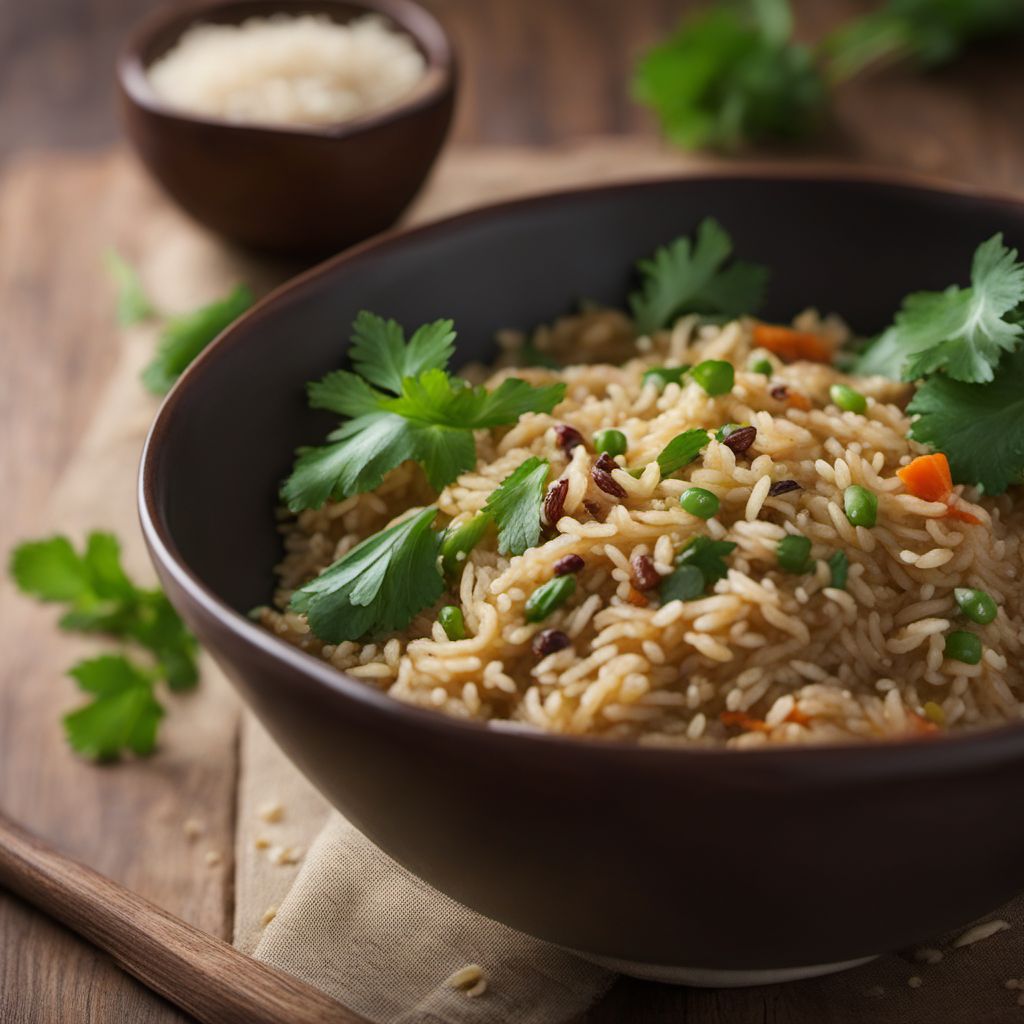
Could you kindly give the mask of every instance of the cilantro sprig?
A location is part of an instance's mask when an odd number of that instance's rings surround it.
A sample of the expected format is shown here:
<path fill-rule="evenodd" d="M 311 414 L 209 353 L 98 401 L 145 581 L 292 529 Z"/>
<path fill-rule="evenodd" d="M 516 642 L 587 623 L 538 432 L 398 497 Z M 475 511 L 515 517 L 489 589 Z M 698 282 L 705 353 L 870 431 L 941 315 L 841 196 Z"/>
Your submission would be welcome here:
<path fill-rule="evenodd" d="M 12 552 L 9 571 L 18 588 L 41 601 L 66 606 L 59 623 L 63 630 L 105 635 L 148 652 L 150 664 L 142 667 L 121 654 L 88 659 L 69 670 L 82 689 L 94 696 L 92 702 L 65 719 L 66 734 L 73 748 L 86 756 L 105 759 L 115 757 L 123 748 L 144 755 L 154 749 L 156 728 L 163 711 L 154 695 L 155 683 L 162 681 L 174 692 L 194 688 L 198 678 L 196 642 L 160 589 L 140 589 L 128 578 L 121 564 L 119 543 L 111 533 L 92 532 L 80 554 L 64 535 L 23 543 Z"/>
<path fill-rule="evenodd" d="M 442 320 L 420 327 L 407 342 L 399 325 L 364 310 L 355 320 L 350 358 L 355 371 L 339 370 L 308 386 L 310 405 L 350 417 L 327 438 L 327 445 L 300 449 L 292 474 L 282 487 L 282 496 L 292 511 L 320 507 L 329 498 L 340 499 L 378 487 L 387 472 L 411 459 L 424 469 L 431 486 L 439 490 L 477 463 L 473 431 L 511 424 L 526 412 L 551 412 L 565 394 L 564 384 L 535 387 L 518 378 L 506 378 L 494 391 L 472 386 L 446 369 L 453 352 L 455 335 L 451 321 Z"/>
<path fill-rule="evenodd" d="M 145 290 L 138 272 L 112 247 L 104 252 L 104 262 L 106 270 L 117 290 L 116 306 L 118 323 L 124 326 L 131 326 L 148 320 L 157 315 L 155 307 Z"/>
<path fill-rule="evenodd" d="M 767 269 L 759 265 L 736 261 L 729 263 L 733 248 L 731 238 L 716 220 L 707 217 L 698 226 L 694 240 L 684 236 L 657 250 L 653 257 L 638 264 L 642 287 L 630 296 L 630 307 L 639 333 L 646 334 L 671 325 L 674 320 L 685 313 L 717 314 L 732 317 L 756 312 L 762 300 L 767 280 Z"/>
<path fill-rule="evenodd" d="M 549 469 L 547 460 L 532 456 L 524 462 L 491 493 L 483 511 L 494 519 L 498 525 L 498 553 L 518 555 L 539 542 L 541 528 L 541 510 Z"/>

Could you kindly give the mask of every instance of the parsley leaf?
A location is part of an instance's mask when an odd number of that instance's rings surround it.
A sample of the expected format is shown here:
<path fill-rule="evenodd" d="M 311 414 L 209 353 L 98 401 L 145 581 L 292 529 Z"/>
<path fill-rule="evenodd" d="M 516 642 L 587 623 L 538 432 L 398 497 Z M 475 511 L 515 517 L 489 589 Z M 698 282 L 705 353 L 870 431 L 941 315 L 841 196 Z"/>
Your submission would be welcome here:
<path fill-rule="evenodd" d="M 978 484 L 987 494 L 1000 494 L 1012 484 L 1020 482 L 1024 465 L 1024 349 L 1019 348 L 1001 360 L 993 382 L 985 384 L 968 384 L 937 375 L 920 384 L 907 410 L 916 417 L 911 429 L 911 438 L 946 453 L 955 480 L 960 483 Z"/>
<path fill-rule="evenodd" d="M 161 395 L 167 392 L 192 361 L 225 329 L 252 305 L 255 297 L 246 285 L 238 285 L 228 296 L 190 313 L 177 315 L 168 319 L 161 336 L 155 357 L 142 373 L 143 384 L 153 393 Z"/>
<path fill-rule="evenodd" d="M 659 454 L 657 459 L 663 479 L 694 460 L 709 442 L 708 431 L 701 429 L 692 429 L 679 434 L 668 443 Z"/>
<path fill-rule="evenodd" d="M 198 678 L 196 642 L 161 590 L 139 589 L 123 571 L 118 540 L 111 533 L 95 532 L 90 533 L 80 555 L 64 535 L 23 543 L 11 553 L 10 574 L 20 590 L 43 601 L 67 606 L 58 623 L 63 630 L 106 635 L 140 647 L 152 654 L 153 668 L 141 669 L 122 655 L 106 655 L 82 663 L 70 671 L 85 691 L 95 694 L 95 701 L 64 719 L 68 738 L 74 748 L 89 757 L 108 758 L 124 747 L 140 754 L 152 751 L 158 722 L 163 713 L 152 692 L 154 682 L 163 679 L 172 691 L 194 688 Z"/>
<path fill-rule="evenodd" d="M 454 336 L 450 321 L 438 321 L 420 328 L 406 344 L 396 323 L 365 313 L 356 318 L 352 363 L 361 374 L 338 370 L 309 386 L 310 405 L 353 417 L 328 436 L 326 446 L 300 449 L 292 474 L 282 487 L 282 496 L 292 511 L 320 507 L 329 498 L 339 499 L 377 487 L 387 473 L 409 459 L 418 462 L 437 491 L 476 464 L 474 431 L 513 423 L 526 412 L 550 412 L 565 394 L 564 384 L 535 387 L 518 378 L 506 378 L 494 391 L 472 386 L 434 363 L 447 361 L 452 353 Z M 373 387 L 367 378 L 384 389 Z"/>
<path fill-rule="evenodd" d="M 103 655 L 79 663 L 69 671 L 82 690 L 93 695 L 93 700 L 83 707 L 65 716 L 63 720 L 69 744 L 79 753 L 94 759 L 103 760 L 115 758 L 125 749 L 146 756 L 154 750 L 157 728 L 164 711 L 153 695 L 153 680 L 148 673 L 121 655 Z"/>
<path fill-rule="evenodd" d="M 677 557 L 676 562 L 677 567 L 692 565 L 699 569 L 703 575 L 706 588 L 710 588 L 715 582 L 726 577 L 728 571 L 724 558 L 733 552 L 737 545 L 732 542 L 713 540 L 705 536 L 696 536 L 685 545 Z"/>
<path fill-rule="evenodd" d="M 520 555 L 529 548 L 538 545 L 541 529 L 540 515 L 549 471 L 548 461 L 535 456 L 526 460 L 491 493 L 483 511 L 494 518 L 498 527 L 498 549 L 501 554 Z"/>
<path fill-rule="evenodd" d="M 117 288 L 117 320 L 123 326 L 130 326 L 150 319 L 156 315 L 156 311 L 145 291 L 136 270 L 115 250 L 111 248 L 104 253 L 104 261 L 107 272 Z"/>
<path fill-rule="evenodd" d="M 655 110 L 667 139 L 684 148 L 713 147 L 731 149 L 753 140 L 802 135 L 818 116 L 826 97 L 824 81 L 809 50 L 792 40 L 792 20 L 787 0 L 753 0 L 741 10 L 722 6 L 685 18 L 672 36 L 643 55 L 634 80 L 634 96 Z"/>
<path fill-rule="evenodd" d="M 443 578 L 438 566 L 439 536 L 430 529 L 438 511 L 431 507 L 413 514 L 396 524 L 366 539 L 292 595 L 291 609 L 307 615 L 310 627 L 316 636 L 327 643 L 336 643 L 404 628 L 419 611 L 435 602 L 444 590 Z"/>
<path fill-rule="evenodd" d="M 630 296 L 630 306 L 639 333 L 649 334 L 670 324 L 676 318 L 685 313 L 721 314 L 729 317 L 755 312 L 762 299 L 767 279 L 767 270 L 763 266 L 739 262 L 725 266 L 732 252 L 731 238 L 713 218 L 707 218 L 698 225 L 695 242 L 685 236 L 657 250 L 652 259 L 641 261 L 638 265 L 642 280 L 641 289 Z"/>
<path fill-rule="evenodd" d="M 907 297 L 892 326 L 865 353 L 856 365 L 856 372 L 862 374 L 880 374 L 898 379 L 915 380 L 940 369 L 956 380 L 971 383 L 991 382 L 999 358 L 1016 345 L 1024 330 L 1011 314 L 1024 300 L 1024 264 L 1018 262 L 1017 251 L 1004 247 L 1001 234 L 997 234 L 979 246 L 974 255 L 970 288 L 949 287 L 944 292 L 920 292 Z"/>

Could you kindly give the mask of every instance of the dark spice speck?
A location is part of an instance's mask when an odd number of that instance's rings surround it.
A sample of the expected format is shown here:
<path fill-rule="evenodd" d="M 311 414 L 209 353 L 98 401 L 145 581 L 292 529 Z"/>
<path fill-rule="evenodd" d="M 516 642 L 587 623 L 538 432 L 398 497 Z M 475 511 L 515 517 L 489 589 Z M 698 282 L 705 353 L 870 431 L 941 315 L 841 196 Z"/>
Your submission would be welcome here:
<path fill-rule="evenodd" d="M 661 578 L 650 558 L 645 555 L 638 555 L 631 560 L 631 581 L 634 587 L 640 591 L 650 590 L 659 585 Z"/>
<path fill-rule="evenodd" d="M 564 632 L 553 629 L 545 629 L 536 634 L 532 641 L 532 649 L 534 654 L 539 657 L 544 657 L 570 646 L 571 640 Z"/>
<path fill-rule="evenodd" d="M 542 518 L 547 525 L 554 526 L 562 516 L 569 483 L 568 478 L 562 478 L 551 485 L 546 493 L 543 505 L 543 513 Z"/>
<path fill-rule="evenodd" d="M 794 480 L 789 479 L 775 482 L 770 488 L 768 494 L 770 498 L 802 489 L 801 485 Z"/>
<path fill-rule="evenodd" d="M 733 451 L 737 455 L 745 453 L 753 444 L 756 439 L 757 433 L 757 429 L 752 426 L 745 426 L 735 430 L 727 435 L 722 442 Z"/>
<path fill-rule="evenodd" d="M 770 392 L 771 397 L 780 401 L 784 400 L 788 397 L 789 393 L 788 387 L 785 385 L 777 385 L 772 388 Z"/>
<path fill-rule="evenodd" d="M 607 453 L 603 453 L 595 463 L 592 469 L 592 478 L 597 487 L 613 497 L 626 498 L 626 492 L 622 486 L 611 477 L 611 470 L 619 468 L 614 459 Z"/>
<path fill-rule="evenodd" d="M 566 424 L 557 424 L 554 429 L 557 443 L 560 448 L 566 455 L 570 455 L 574 449 L 580 445 L 585 444 L 583 437 L 578 430 Z"/>
<path fill-rule="evenodd" d="M 553 571 L 555 576 L 559 576 L 573 574 L 577 573 L 583 569 L 585 565 L 584 559 L 578 554 L 573 553 L 565 556 L 560 559 L 554 564 Z"/>

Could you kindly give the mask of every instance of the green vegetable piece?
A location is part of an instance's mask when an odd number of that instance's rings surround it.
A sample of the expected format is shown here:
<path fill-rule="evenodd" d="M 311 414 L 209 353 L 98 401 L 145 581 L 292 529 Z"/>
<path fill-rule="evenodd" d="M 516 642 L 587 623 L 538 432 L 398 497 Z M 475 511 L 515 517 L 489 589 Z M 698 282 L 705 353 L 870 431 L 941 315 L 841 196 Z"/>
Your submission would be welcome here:
<path fill-rule="evenodd" d="M 322 641 L 335 644 L 405 628 L 416 614 L 434 603 L 443 592 L 444 586 L 438 563 L 440 539 L 430 528 L 437 514 L 436 508 L 428 507 L 410 515 L 398 523 L 366 539 L 293 594 L 290 607 L 295 611 L 306 614 L 311 630 Z"/>
<path fill-rule="evenodd" d="M 706 431 L 701 429 L 692 429 L 676 436 L 668 443 L 658 455 L 657 459 L 663 479 L 695 460 L 708 442 L 708 435 Z"/>
<path fill-rule="evenodd" d="M 548 460 L 532 457 L 525 461 L 491 493 L 483 512 L 493 518 L 498 526 L 498 548 L 500 553 L 518 555 L 537 545 L 541 530 L 541 512 L 549 470 Z"/>
<path fill-rule="evenodd" d="M 600 453 L 606 453 L 613 457 L 625 454 L 628 448 L 628 442 L 624 433 L 615 429 L 604 429 L 594 434 L 594 447 Z"/>
<path fill-rule="evenodd" d="M 572 575 L 556 576 L 547 581 L 531 594 L 525 605 L 525 618 L 527 622 L 536 623 L 544 620 L 572 596 L 576 588 L 576 578 Z"/>
<path fill-rule="evenodd" d="M 735 381 L 735 371 L 731 363 L 719 360 L 707 360 L 700 363 L 692 369 L 691 376 L 705 391 L 708 395 L 713 397 L 727 394 L 733 389 Z"/>
<path fill-rule="evenodd" d="M 110 760 L 127 750 L 141 756 L 149 755 L 155 747 L 156 732 L 164 711 L 153 695 L 153 679 L 150 673 L 120 655 L 103 655 L 79 663 L 68 673 L 76 680 L 83 691 L 93 695 L 93 700 L 83 707 L 65 716 L 63 720 L 69 744 L 81 755 L 98 760 Z"/>
<path fill-rule="evenodd" d="M 971 665 L 976 665 L 980 663 L 983 653 L 983 646 L 980 638 L 975 634 L 965 631 L 955 631 L 948 634 L 945 644 L 944 655 L 948 659 Z"/>
<path fill-rule="evenodd" d="M 705 536 L 693 537 L 683 548 L 676 559 L 676 566 L 693 565 L 700 569 L 705 581 L 705 589 L 727 576 L 728 569 L 724 560 L 736 547 L 735 542 L 717 541 Z"/>
<path fill-rule="evenodd" d="M 520 365 L 527 367 L 539 367 L 556 370 L 561 369 L 561 364 L 552 355 L 537 348 L 532 340 L 528 340 L 522 347 L 519 360 Z"/>
<path fill-rule="evenodd" d="M 707 584 L 704 576 L 699 567 L 693 564 L 683 564 L 662 580 L 659 589 L 659 598 L 663 605 L 675 600 L 688 601 L 696 599 L 704 594 Z"/>
<path fill-rule="evenodd" d="M 117 320 L 123 326 L 131 326 L 150 319 L 156 315 L 156 311 L 143 286 L 136 270 L 122 258 L 116 250 L 109 248 L 104 255 L 104 262 L 107 271 L 117 288 Z"/>
<path fill-rule="evenodd" d="M 458 606 L 446 605 L 439 610 L 438 620 L 450 642 L 465 639 L 467 635 L 462 611 Z"/>
<path fill-rule="evenodd" d="M 748 368 L 750 372 L 758 373 L 769 378 L 773 377 L 774 369 L 772 364 L 767 358 L 761 358 L 751 362 Z"/>
<path fill-rule="evenodd" d="M 723 425 L 716 433 L 715 436 L 717 441 L 722 442 L 733 433 L 741 428 L 742 424 L 731 423 Z"/>
<path fill-rule="evenodd" d="M 979 625 L 986 625 L 994 621 L 998 614 L 998 606 L 992 597 L 985 591 L 980 589 L 956 588 L 954 592 L 955 601 L 965 616 Z"/>
<path fill-rule="evenodd" d="M 878 498 L 874 493 L 859 485 L 851 485 L 844 491 L 844 506 L 847 519 L 853 525 L 872 529 L 877 523 Z"/>
<path fill-rule="evenodd" d="M 799 535 L 788 535 L 778 542 L 776 549 L 778 564 L 784 571 L 794 574 L 804 574 L 810 571 L 812 564 L 811 554 L 812 542 L 806 537 Z"/>
<path fill-rule="evenodd" d="M 697 487 L 690 487 L 680 495 L 679 502 L 683 509 L 693 515 L 705 520 L 712 518 L 719 511 L 720 501 L 715 494 L 703 488 Z"/>
<path fill-rule="evenodd" d="M 468 554 L 481 540 L 492 522 L 490 516 L 482 512 L 456 527 L 451 527 L 444 533 L 440 548 L 442 570 L 447 577 L 461 572 Z"/>
<path fill-rule="evenodd" d="M 238 285 L 226 298 L 203 307 L 193 312 L 174 316 L 167 320 L 159 341 L 155 357 L 143 371 L 142 380 L 147 389 L 160 396 L 166 393 L 190 364 L 213 340 L 253 304 L 255 296 L 246 285 Z"/>
<path fill-rule="evenodd" d="M 842 410 L 862 414 L 867 411 L 867 401 L 864 395 L 849 386 L 842 384 L 835 384 L 830 387 L 830 397 L 833 403 Z"/>
<path fill-rule="evenodd" d="M 989 495 L 1001 494 L 1011 485 L 1020 481 L 1024 468 L 1024 346 L 1002 359 L 994 382 L 987 384 L 965 384 L 938 374 L 919 385 L 908 410 L 914 417 L 910 437 L 945 453 L 948 457 L 954 481 L 979 486 Z"/>
<path fill-rule="evenodd" d="M 844 551 L 840 550 L 834 553 L 828 561 L 831 574 L 830 586 L 835 589 L 845 590 L 847 585 L 849 566 L 849 561 L 848 557 Z"/>
<path fill-rule="evenodd" d="M 767 268 L 737 261 L 729 264 L 732 248 L 731 238 L 715 220 L 707 218 L 698 226 L 695 241 L 682 237 L 656 251 L 652 259 L 639 261 L 638 268 L 641 279 L 641 289 L 630 296 L 630 307 L 639 333 L 647 335 L 670 325 L 680 316 L 687 313 L 716 314 L 732 317 L 755 312 L 762 300 L 767 279 Z"/>
<path fill-rule="evenodd" d="M 660 392 L 667 384 L 672 383 L 681 384 L 683 379 L 690 368 L 689 363 L 678 367 L 655 367 L 648 370 L 643 374 L 642 383 L 645 387 L 649 382 L 654 384 Z"/>

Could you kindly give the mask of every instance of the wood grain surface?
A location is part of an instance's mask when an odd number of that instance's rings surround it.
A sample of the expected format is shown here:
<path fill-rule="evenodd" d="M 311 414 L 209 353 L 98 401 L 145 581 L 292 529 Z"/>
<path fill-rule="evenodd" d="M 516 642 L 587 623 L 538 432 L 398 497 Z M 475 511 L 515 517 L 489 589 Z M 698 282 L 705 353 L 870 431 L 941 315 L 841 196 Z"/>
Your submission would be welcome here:
<path fill-rule="evenodd" d="M 0 20 L 0 348 L 0 479 L 8 501 L 0 525 L 0 551 L 56 525 L 48 508 L 56 482 L 97 410 L 115 362 L 116 334 L 98 253 L 148 223 L 161 200 L 118 157 L 66 152 L 111 142 L 116 136 L 109 73 L 113 51 L 127 24 L 152 4 L 143 0 L 43 0 L 6 6 Z M 233 897 L 230 859 L 207 869 L 180 830 L 183 819 L 197 815 L 205 822 L 204 848 L 230 851 L 234 834 L 236 730 L 229 700 L 215 722 L 187 709 L 169 716 L 167 740 L 155 759 L 127 766 L 94 769 L 68 754 L 56 721 L 73 694 L 63 672 L 83 648 L 55 632 L 53 613 L 16 597 L 5 581 L 0 587 L 0 807 L 64 850 L 207 933 L 229 939 Z M 590 134 L 653 132 L 649 117 L 629 101 L 625 82 L 634 54 L 674 22 L 686 4 L 658 0 L 428 0 L 455 35 L 465 70 L 455 136 L 462 141 L 548 144 Z M 1019 48 L 1007 42 L 974 54 L 951 69 L 924 78 L 897 67 L 844 88 L 827 133 L 797 153 L 923 170 L 983 186 L 1024 191 L 1024 76 Z M 121 972 L 111 960 L 0 891 L 0 1022 L 14 1024 L 99 1022 L 153 1024 L 186 1019 Z M 691 992 L 624 981 L 588 1017 L 589 1024 L 668 1021 L 801 1024 L 829 1020 L 828 1007 L 815 1002 L 812 988 L 750 993 Z M 864 3 L 797 2 L 802 30 L 811 38 Z"/>

